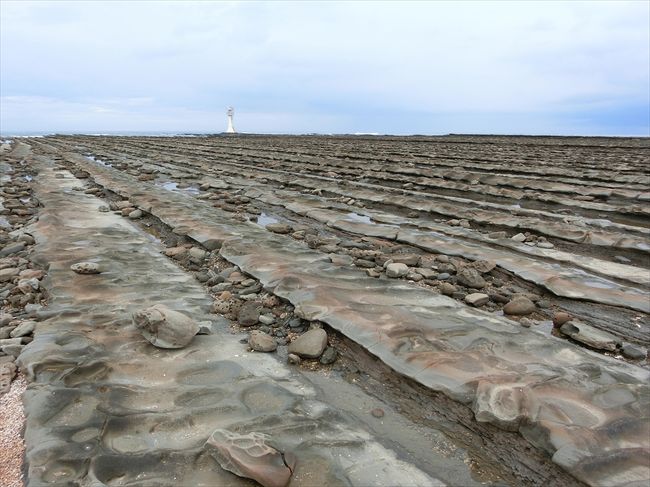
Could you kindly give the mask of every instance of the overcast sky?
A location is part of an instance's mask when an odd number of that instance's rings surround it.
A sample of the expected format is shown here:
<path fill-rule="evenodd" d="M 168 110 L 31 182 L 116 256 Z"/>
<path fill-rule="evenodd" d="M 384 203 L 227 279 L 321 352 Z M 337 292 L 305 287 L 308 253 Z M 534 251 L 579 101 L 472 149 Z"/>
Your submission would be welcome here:
<path fill-rule="evenodd" d="M 290 133 L 343 133 L 370 132 L 402 134 L 485 133 L 608 135 L 650 135 L 650 1 L 441 2 L 182 2 L 16 1 L 0 0 L 0 131 L 4 134 L 27 132 L 219 132 L 226 129 L 225 108 L 235 106 L 235 129 L 245 132 Z"/>

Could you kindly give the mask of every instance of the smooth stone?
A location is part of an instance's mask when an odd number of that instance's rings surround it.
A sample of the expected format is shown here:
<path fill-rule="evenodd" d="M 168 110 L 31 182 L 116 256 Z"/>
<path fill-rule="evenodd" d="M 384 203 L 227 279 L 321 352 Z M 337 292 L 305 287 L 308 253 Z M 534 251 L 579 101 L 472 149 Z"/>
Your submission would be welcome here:
<path fill-rule="evenodd" d="M 0 258 L 3 257 L 11 255 L 22 251 L 26 248 L 26 243 L 24 242 L 19 242 L 12 244 L 8 245 L 1 249 L 0 250 Z"/>
<path fill-rule="evenodd" d="M 376 418 L 382 418 L 385 414 L 384 410 L 380 408 L 376 408 L 372 410 L 371 411 L 371 415 Z"/>
<path fill-rule="evenodd" d="M 0 269 L 0 282 L 5 282 L 10 281 L 20 273 L 20 269 L 13 267 L 8 267 L 10 268 Z"/>
<path fill-rule="evenodd" d="M 559 327 L 561 326 L 572 319 L 571 315 L 565 312 L 559 312 L 554 315 L 553 319 L 553 323 L 554 327 Z"/>
<path fill-rule="evenodd" d="M 201 261 L 205 259 L 209 253 L 204 250 L 198 247 L 192 247 L 189 251 L 189 253 L 190 257 L 196 260 Z"/>
<path fill-rule="evenodd" d="M 526 236 L 522 233 L 519 233 L 510 238 L 516 242 L 523 242 L 526 240 Z"/>
<path fill-rule="evenodd" d="M 505 231 L 499 231 L 497 232 L 492 232 L 488 234 L 488 238 L 493 239 L 499 239 L 506 238 L 507 235 Z"/>
<path fill-rule="evenodd" d="M 293 365 L 297 365 L 301 363 L 301 359 L 298 355 L 291 353 L 289 355 L 288 353 L 287 359 L 288 363 Z"/>
<path fill-rule="evenodd" d="M 288 452 L 282 453 L 269 445 L 270 435 L 254 432 L 246 434 L 241 434 L 222 429 L 217 429 L 212 434 L 203 447 L 219 464 L 223 468 L 240 477 L 249 478 L 254 480 L 264 487 L 286 487 L 290 480 L 296 464 L 296 456 Z"/>
<path fill-rule="evenodd" d="M 467 266 L 462 268 L 457 274 L 458 283 L 459 283 L 470 288 L 480 289 L 486 286 L 486 282 L 478 271 L 471 267 Z"/>
<path fill-rule="evenodd" d="M 142 217 L 143 215 L 143 214 L 142 210 L 138 209 L 136 209 L 128 214 L 128 218 L 133 219 L 138 219 Z"/>
<path fill-rule="evenodd" d="M 449 263 L 449 256 L 442 254 L 436 256 L 436 260 L 439 262 L 444 263 Z"/>
<path fill-rule="evenodd" d="M 248 341 L 248 343 L 251 349 L 258 352 L 271 352 L 277 350 L 277 344 L 273 337 L 261 331 L 256 330 L 252 331 Z"/>
<path fill-rule="evenodd" d="M 265 325 L 270 325 L 274 323 L 276 318 L 272 315 L 264 314 L 266 315 L 260 315 L 259 318 L 259 322 Z"/>
<path fill-rule="evenodd" d="M 149 342 L 156 347 L 170 349 L 181 348 L 190 343 L 199 330 L 199 326 L 191 318 L 184 314 L 169 308 L 162 304 L 158 304 L 149 308 L 135 312 L 133 315 L 133 321 L 136 327 Z"/>
<path fill-rule="evenodd" d="M 289 344 L 288 352 L 292 353 L 304 358 L 319 358 L 327 346 L 327 334 L 323 329 L 317 328 L 310 330 L 293 341 Z"/>
<path fill-rule="evenodd" d="M 551 249 L 555 247 L 551 242 L 546 241 L 542 241 L 537 243 L 536 246 L 543 249 Z"/>
<path fill-rule="evenodd" d="M 473 293 L 465 296 L 465 302 L 471 305 L 476 307 L 481 306 L 485 304 L 489 301 L 489 297 L 487 294 L 479 293 Z"/>
<path fill-rule="evenodd" d="M 99 264 L 91 262 L 79 262 L 71 265 L 70 269 L 74 271 L 75 273 L 80 274 L 97 274 L 101 273 L 101 270 Z"/>
<path fill-rule="evenodd" d="M 387 277 L 392 278 L 397 278 L 405 276 L 408 273 L 409 269 L 407 265 L 402 263 L 391 263 L 386 266 L 386 273 Z"/>
<path fill-rule="evenodd" d="M 31 320 L 23 322 L 10 332 L 10 337 L 14 338 L 26 336 L 32 334 L 36 326 L 36 322 Z"/>
<path fill-rule="evenodd" d="M 520 316 L 527 315 L 535 311 L 536 307 L 534 303 L 529 299 L 525 297 L 517 297 L 510 301 L 504 306 L 503 311 L 506 314 L 511 315 L 515 315 Z"/>
<path fill-rule="evenodd" d="M 440 293 L 446 296 L 452 296 L 457 290 L 456 286 L 453 285 L 445 282 L 440 285 L 439 288 Z"/>
<path fill-rule="evenodd" d="M 274 233 L 281 234 L 288 234 L 293 232 L 293 228 L 290 225 L 282 223 L 273 223 L 266 225 L 266 229 Z"/>
<path fill-rule="evenodd" d="M 410 267 L 415 267 L 419 264 L 421 256 L 418 254 L 394 254 L 390 256 L 394 263 L 401 263 L 406 265 Z"/>
<path fill-rule="evenodd" d="M 504 304 L 509 302 L 510 300 L 509 298 L 501 294 L 497 293 L 490 293 L 489 295 L 490 299 L 496 303 Z"/>
<path fill-rule="evenodd" d="M 443 281 L 448 280 L 451 276 L 450 274 L 445 272 L 446 273 L 440 273 L 436 275 L 436 279 L 439 280 Z"/>

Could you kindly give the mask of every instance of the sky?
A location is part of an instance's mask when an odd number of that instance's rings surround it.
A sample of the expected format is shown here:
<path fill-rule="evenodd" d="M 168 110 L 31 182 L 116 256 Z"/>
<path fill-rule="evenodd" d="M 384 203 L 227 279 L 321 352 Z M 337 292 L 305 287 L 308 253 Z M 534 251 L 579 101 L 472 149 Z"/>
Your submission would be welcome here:
<path fill-rule="evenodd" d="M 216 133 L 226 130 L 226 107 L 234 106 L 236 130 L 255 133 L 346 133 L 441 134 L 452 133 L 650 136 L 650 1 L 543 1 L 317 2 L 29 1 L 0 0 L 0 134 L 127 132 Z"/>

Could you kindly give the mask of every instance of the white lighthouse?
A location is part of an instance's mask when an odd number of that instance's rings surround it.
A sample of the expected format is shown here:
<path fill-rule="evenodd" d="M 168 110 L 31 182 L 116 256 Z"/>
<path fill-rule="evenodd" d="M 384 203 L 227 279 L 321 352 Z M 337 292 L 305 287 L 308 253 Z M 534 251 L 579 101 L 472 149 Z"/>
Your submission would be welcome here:
<path fill-rule="evenodd" d="M 232 134 L 236 133 L 233 124 L 234 109 L 230 106 L 227 111 L 228 123 L 226 133 L 232 133 Z"/>

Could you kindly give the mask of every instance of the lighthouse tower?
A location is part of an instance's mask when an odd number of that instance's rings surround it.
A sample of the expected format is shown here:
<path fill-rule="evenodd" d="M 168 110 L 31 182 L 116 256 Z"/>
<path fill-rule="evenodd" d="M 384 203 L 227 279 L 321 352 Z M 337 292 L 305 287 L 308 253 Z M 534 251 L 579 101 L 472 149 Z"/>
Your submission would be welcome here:
<path fill-rule="evenodd" d="M 226 133 L 232 133 L 232 134 L 236 133 L 233 124 L 234 109 L 230 106 L 227 111 L 228 123 Z"/>

